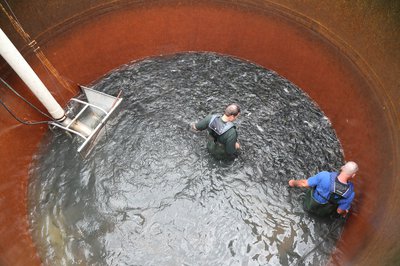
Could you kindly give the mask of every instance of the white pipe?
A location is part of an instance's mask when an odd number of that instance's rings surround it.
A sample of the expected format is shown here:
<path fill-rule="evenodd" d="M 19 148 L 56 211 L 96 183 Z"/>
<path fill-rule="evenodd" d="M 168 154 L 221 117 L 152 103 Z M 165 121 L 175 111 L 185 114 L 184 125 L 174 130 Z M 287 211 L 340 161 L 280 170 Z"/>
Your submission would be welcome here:
<path fill-rule="evenodd" d="M 46 87 L 33 70 L 9 39 L 0 28 L 0 54 L 14 70 L 18 75 L 34 94 L 45 107 L 53 118 L 57 120 L 64 119 L 65 113 L 63 109 L 54 98 Z"/>

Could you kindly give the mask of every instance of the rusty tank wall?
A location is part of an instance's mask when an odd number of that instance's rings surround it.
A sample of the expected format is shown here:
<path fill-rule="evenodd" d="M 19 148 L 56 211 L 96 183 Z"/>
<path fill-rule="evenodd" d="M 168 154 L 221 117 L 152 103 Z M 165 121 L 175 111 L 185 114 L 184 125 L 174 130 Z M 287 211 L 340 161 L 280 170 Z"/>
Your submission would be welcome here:
<path fill-rule="evenodd" d="M 277 72 L 299 86 L 313 98 L 330 119 L 343 146 L 346 158 L 359 162 L 361 171 L 356 181 L 357 197 L 352 214 L 345 227 L 344 234 L 332 256 L 334 265 L 392 265 L 400 260 L 399 228 L 397 222 L 400 217 L 399 148 L 399 101 L 400 97 L 398 75 L 400 71 L 400 1 L 360 0 L 349 1 L 341 0 L 248 0 L 170 1 L 54 0 L 21 0 L 9 4 L 25 29 L 37 42 L 60 73 L 73 83 L 88 84 L 120 65 L 149 56 L 188 51 L 211 51 L 235 56 L 252 61 Z M 27 126 L 18 124 L 4 109 L 0 109 L 0 265 L 41 265 L 29 232 L 27 217 L 27 188 L 30 164 L 46 126 Z M 15 32 L 5 15 L 0 14 L 0 26 L 25 56 L 60 103 L 65 104 L 78 90 L 64 90 L 47 74 L 30 49 Z M 44 120 L 2 86 L 0 96 L 23 119 Z M 0 75 L 21 93 L 39 105 L 30 93 L 4 61 L 0 60 Z"/>

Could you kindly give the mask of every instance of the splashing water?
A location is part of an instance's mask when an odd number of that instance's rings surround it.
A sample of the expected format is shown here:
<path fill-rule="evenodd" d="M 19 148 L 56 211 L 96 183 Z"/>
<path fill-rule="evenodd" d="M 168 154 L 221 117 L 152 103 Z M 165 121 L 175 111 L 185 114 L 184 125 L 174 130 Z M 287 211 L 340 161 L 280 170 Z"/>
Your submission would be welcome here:
<path fill-rule="evenodd" d="M 243 60 L 212 53 L 186 53 L 147 59 L 124 66 L 114 71 L 94 84 L 95 89 L 114 95 L 122 88 L 124 99 L 116 117 L 106 126 L 106 136 L 101 139 L 87 159 L 82 160 L 77 153 L 78 142 L 61 132 L 47 134 L 32 165 L 29 195 L 32 234 L 45 265 L 291 265 L 299 263 L 318 265 L 326 263 L 340 234 L 340 228 L 331 234 L 335 222 L 317 221 L 302 210 L 302 200 L 306 190 L 288 188 L 287 181 L 293 178 L 306 178 L 322 170 L 337 170 L 343 161 L 341 148 L 329 121 L 314 103 L 297 87 L 275 73 Z M 208 154 L 206 147 L 206 132 L 195 134 L 189 130 L 189 123 L 197 121 L 210 113 L 221 113 L 226 105 L 233 102 L 239 103 L 243 111 L 236 122 L 242 148 L 240 156 L 232 162 L 217 161 Z"/>

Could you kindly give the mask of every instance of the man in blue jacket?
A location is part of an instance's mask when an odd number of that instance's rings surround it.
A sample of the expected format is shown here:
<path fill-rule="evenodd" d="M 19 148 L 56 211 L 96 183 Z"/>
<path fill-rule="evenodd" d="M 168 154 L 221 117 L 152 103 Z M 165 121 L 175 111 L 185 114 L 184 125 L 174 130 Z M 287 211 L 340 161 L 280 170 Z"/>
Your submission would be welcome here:
<path fill-rule="evenodd" d="M 354 178 L 356 173 L 358 170 L 358 165 L 354 162 L 350 161 L 341 167 L 340 173 L 323 171 L 307 179 L 295 180 L 289 180 L 289 187 L 311 187 L 310 193 L 307 193 L 304 202 L 304 208 L 308 211 L 319 216 L 327 216 L 336 212 L 340 215 L 345 216 L 349 211 L 352 202 L 355 196 L 354 187 L 353 183 L 350 180 Z"/>

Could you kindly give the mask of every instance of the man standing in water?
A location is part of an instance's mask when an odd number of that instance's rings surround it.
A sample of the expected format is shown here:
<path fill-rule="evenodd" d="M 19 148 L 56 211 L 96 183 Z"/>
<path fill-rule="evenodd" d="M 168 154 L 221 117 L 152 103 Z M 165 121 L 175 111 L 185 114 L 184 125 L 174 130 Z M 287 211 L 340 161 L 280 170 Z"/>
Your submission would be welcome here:
<path fill-rule="evenodd" d="M 350 161 L 341 167 L 340 173 L 323 171 L 307 179 L 295 180 L 289 180 L 289 187 L 311 187 L 310 193 L 307 193 L 304 202 L 304 207 L 306 211 L 322 217 L 335 213 L 335 209 L 340 216 L 345 216 L 348 212 L 355 195 L 353 183 L 349 181 L 353 179 L 358 169 L 358 165 L 354 162 Z"/>
<path fill-rule="evenodd" d="M 222 159 L 226 158 L 231 159 L 235 158 L 239 149 L 240 149 L 240 145 L 237 141 L 238 134 L 237 133 L 236 128 L 233 122 L 237 118 L 240 113 L 240 109 L 239 105 L 235 104 L 231 104 L 226 107 L 223 116 L 216 114 L 207 116 L 203 119 L 197 123 L 193 123 L 191 126 L 192 130 L 196 131 L 200 131 L 208 129 L 209 136 L 209 140 L 207 145 L 208 151 L 212 154 L 218 159 Z"/>

